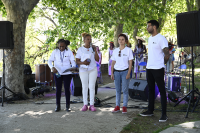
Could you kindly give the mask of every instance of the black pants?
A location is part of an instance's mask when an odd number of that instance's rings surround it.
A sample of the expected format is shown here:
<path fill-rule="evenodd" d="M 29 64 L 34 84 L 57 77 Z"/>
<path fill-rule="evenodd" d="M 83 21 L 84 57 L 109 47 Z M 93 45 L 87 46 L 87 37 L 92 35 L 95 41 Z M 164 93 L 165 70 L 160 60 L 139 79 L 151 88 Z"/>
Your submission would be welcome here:
<path fill-rule="evenodd" d="M 153 112 L 154 110 L 155 88 L 155 82 L 156 82 L 159 89 L 159 90 L 161 97 L 162 113 L 163 115 L 166 114 L 166 103 L 167 105 L 166 101 L 167 101 L 166 97 L 166 93 L 164 79 L 164 68 L 160 68 L 162 69 L 147 69 L 147 73 L 146 74 L 149 91 L 149 97 L 148 110 Z"/>
<path fill-rule="evenodd" d="M 70 105 L 70 85 L 72 77 L 71 73 L 70 75 L 61 75 L 61 77 L 57 78 L 55 74 L 54 73 L 54 77 L 56 84 L 56 104 L 59 105 L 60 103 L 61 95 L 62 85 L 62 81 L 64 81 L 64 86 L 66 101 L 66 105 Z"/>

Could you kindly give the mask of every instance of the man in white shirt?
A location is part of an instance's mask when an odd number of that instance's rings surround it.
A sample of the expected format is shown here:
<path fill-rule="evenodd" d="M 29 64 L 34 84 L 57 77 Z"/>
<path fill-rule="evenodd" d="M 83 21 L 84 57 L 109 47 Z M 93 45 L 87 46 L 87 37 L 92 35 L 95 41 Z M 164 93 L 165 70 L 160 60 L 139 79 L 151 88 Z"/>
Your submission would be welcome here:
<path fill-rule="evenodd" d="M 169 59 L 170 55 L 169 53 L 168 42 L 165 37 L 158 33 L 159 24 L 158 21 L 154 20 L 151 20 L 147 22 L 147 31 L 152 35 L 149 37 L 148 44 L 148 53 L 147 72 L 147 79 L 149 91 L 148 110 L 140 114 L 142 116 L 153 116 L 155 95 L 155 82 L 156 82 L 160 92 L 161 98 L 162 111 L 162 115 L 160 119 L 159 118 L 159 122 L 166 122 L 168 118 L 167 119 L 166 110 L 166 101 L 167 103 L 166 95 L 164 79 L 164 69 L 165 65 Z"/>

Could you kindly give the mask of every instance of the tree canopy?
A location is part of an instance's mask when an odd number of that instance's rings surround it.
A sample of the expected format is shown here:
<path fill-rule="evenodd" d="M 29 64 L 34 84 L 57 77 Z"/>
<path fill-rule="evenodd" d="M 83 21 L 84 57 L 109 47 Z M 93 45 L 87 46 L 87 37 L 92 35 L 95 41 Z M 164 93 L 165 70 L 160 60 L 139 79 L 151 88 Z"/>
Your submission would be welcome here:
<path fill-rule="evenodd" d="M 187 4 L 186 1 L 178 0 L 128 0 L 124 1 L 118 0 L 68 0 L 70 1 L 62 0 L 40 0 L 40 3 L 32 11 L 29 16 L 28 23 L 28 27 L 26 31 L 26 44 L 30 44 L 25 48 L 26 54 L 25 62 L 29 64 L 36 64 L 34 62 L 38 57 L 41 58 L 46 52 L 55 48 L 56 40 L 59 38 L 63 38 L 67 39 L 71 41 L 70 49 L 74 50 L 82 44 L 82 40 L 81 33 L 86 32 L 91 34 L 93 38 L 97 38 L 103 40 L 104 44 L 101 49 L 103 50 L 108 48 L 108 42 L 114 40 L 114 30 L 115 26 L 119 24 L 123 24 L 123 32 L 128 34 L 130 37 L 130 42 L 134 42 L 133 38 L 137 35 L 146 38 L 150 35 L 146 32 L 146 22 L 152 19 L 161 20 L 161 25 L 162 33 L 167 36 L 172 36 L 176 39 L 176 25 L 175 16 L 177 13 L 186 11 Z M 53 24 L 46 28 L 40 28 L 36 30 L 33 28 L 35 23 L 37 19 L 47 19 Z M 2 14 L 6 15 L 5 7 L 2 2 L 0 2 Z M 38 35 L 39 36 L 45 36 L 46 40 L 39 39 Z M 134 30 L 137 29 L 135 36 L 134 34 Z"/>

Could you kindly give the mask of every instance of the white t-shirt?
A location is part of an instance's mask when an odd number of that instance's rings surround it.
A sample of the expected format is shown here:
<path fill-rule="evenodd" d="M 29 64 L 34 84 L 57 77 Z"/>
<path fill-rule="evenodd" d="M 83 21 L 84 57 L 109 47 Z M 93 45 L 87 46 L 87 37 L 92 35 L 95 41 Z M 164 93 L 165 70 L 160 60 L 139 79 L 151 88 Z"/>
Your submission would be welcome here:
<path fill-rule="evenodd" d="M 163 49 L 166 47 L 168 47 L 168 42 L 166 38 L 160 34 L 156 34 L 158 35 L 152 37 L 152 36 L 149 37 L 148 42 L 148 56 L 147 69 L 160 69 L 165 67 L 164 62 L 164 56 Z"/>
<path fill-rule="evenodd" d="M 65 50 L 61 52 L 59 49 L 55 49 L 52 53 L 50 57 L 49 56 L 48 64 L 50 68 L 55 67 L 60 74 L 60 75 L 64 75 L 73 74 L 70 71 L 65 73 L 61 73 L 63 72 L 67 69 L 72 67 L 76 67 L 75 59 L 73 54 L 71 50 L 67 49 L 69 50 Z M 52 62 L 54 62 L 54 66 L 52 64 Z"/>
<path fill-rule="evenodd" d="M 95 51 L 91 48 L 93 47 L 87 48 L 86 48 L 83 46 L 79 48 L 76 55 L 76 58 L 80 59 L 81 63 L 82 62 L 89 58 L 91 61 L 89 65 L 80 65 L 79 72 L 82 72 L 89 71 L 95 68 L 96 66 L 95 55 Z"/>
<path fill-rule="evenodd" d="M 118 48 L 114 49 L 111 59 L 112 60 L 116 61 L 115 66 L 114 64 L 114 69 L 117 70 L 124 70 L 128 68 L 129 68 L 129 60 L 133 60 L 133 56 L 132 49 L 127 47 L 126 47 L 122 50 L 121 51 L 121 57 L 119 57 L 119 53 L 120 49 Z"/>

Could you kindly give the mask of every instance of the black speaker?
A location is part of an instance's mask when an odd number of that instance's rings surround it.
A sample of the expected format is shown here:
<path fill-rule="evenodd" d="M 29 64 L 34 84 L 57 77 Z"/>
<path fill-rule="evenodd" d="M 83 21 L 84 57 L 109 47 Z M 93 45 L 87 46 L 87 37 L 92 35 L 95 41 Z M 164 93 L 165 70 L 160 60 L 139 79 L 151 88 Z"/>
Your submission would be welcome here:
<path fill-rule="evenodd" d="M 9 21 L 0 21 L 0 48 L 3 49 L 13 49 L 14 47 L 13 32 L 13 23 Z"/>
<path fill-rule="evenodd" d="M 82 94 L 82 86 L 81 81 L 79 76 L 76 76 L 72 78 L 72 81 L 70 86 L 71 88 L 71 92 L 73 96 L 81 96 Z"/>
<path fill-rule="evenodd" d="M 71 94 L 74 96 L 82 96 L 82 84 L 79 76 L 77 75 L 75 76 L 74 76 L 70 86 L 71 90 Z M 95 94 L 97 94 L 98 88 L 98 84 L 96 80 L 95 89 Z M 89 94 L 89 89 L 88 92 Z"/>
<path fill-rule="evenodd" d="M 200 11 L 192 11 L 190 12 L 181 13 L 177 14 L 176 18 L 177 32 L 177 42 L 179 47 L 199 46 L 200 46 Z"/>
<path fill-rule="evenodd" d="M 169 100 L 171 100 L 173 102 L 177 102 L 179 98 L 176 94 L 175 92 L 170 91 L 169 93 L 168 91 L 168 96 Z"/>
<path fill-rule="evenodd" d="M 133 99 L 137 99 L 147 101 L 148 99 L 148 91 L 149 93 L 148 89 L 148 85 L 146 80 L 136 79 L 131 79 L 129 83 L 129 96 Z M 155 85 L 155 100 L 159 92 L 157 85 Z"/>

